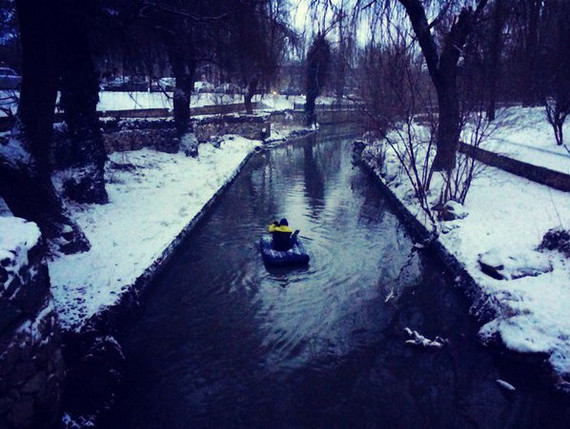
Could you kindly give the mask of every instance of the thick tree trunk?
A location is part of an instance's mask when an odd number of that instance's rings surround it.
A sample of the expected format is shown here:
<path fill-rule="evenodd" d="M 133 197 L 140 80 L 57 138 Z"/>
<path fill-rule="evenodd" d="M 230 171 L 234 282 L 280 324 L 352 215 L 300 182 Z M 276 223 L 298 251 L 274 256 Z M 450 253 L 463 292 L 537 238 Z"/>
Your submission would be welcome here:
<path fill-rule="evenodd" d="M 258 82 L 258 76 L 253 76 L 250 80 L 248 86 L 246 94 L 244 96 L 244 101 L 246 112 L 246 113 L 251 114 L 253 114 L 253 107 L 252 100 L 257 90 Z"/>
<path fill-rule="evenodd" d="M 79 2 L 71 0 L 64 0 L 59 24 L 62 31 L 62 43 L 63 57 L 61 75 L 61 104 L 72 145 L 74 163 L 72 177 L 64 183 L 64 188 L 68 196 L 76 201 L 90 203 L 108 203 L 108 197 L 105 189 L 104 168 L 107 157 L 105 151 L 96 108 L 99 96 L 99 83 L 92 58 L 91 49 L 88 37 L 88 31 L 95 13 L 95 0 L 83 0 Z"/>
<path fill-rule="evenodd" d="M 459 145 L 460 131 L 460 118 L 457 91 L 457 84 L 454 78 L 453 82 L 440 83 L 436 89 L 438 99 L 439 113 L 439 119 L 437 131 L 437 150 L 433 165 L 434 170 L 439 171 L 446 170 L 450 171 L 455 167 L 457 150 Z"/>
<path fill-rule="evenodd" d="M 305 115 L 306 123 L 307 127 L 316 124 L 317 120 L 315 109 L 315 105 L 318 95 L 318 89 L 313 87 L 314 88 L 308 88 L 306 92 Z"/>
<path fill-rule="evenodd" d="M 320 94 L 324 86 L 330 64 L 330 47 L 324 35 L 318 34 L 307 55 L 307 75 L 306 98 L 305 109 L 306 121 L 306 125 L 309 126 L 316 124 L 315 104 L 317 98 Z"/>
<path fill-rule="evenodd" d="M 178 34 L 167 33 L 165 37 L 169 60 L 172 68 L 173 74 L 176 80 L 176 87 L 174 93 L 173 105 L 175 126 L 179 137 L 184 136 L 190 129 L 190 102 L 194 84 L 196 69 L 196 61 L 194 57 L 194 51 L 192 39 L 192 33 L 188 22 L 184 21 L 180 23 Z"/>
<path fill-rule="evenodd" d="M 14 215 L 36 222 L 43 234 L 54 245 L 54 250 L 71 253 L 88 250 L 90 245 L 81 230 L 67 215 L 51 181 L 51 169 L 49 163 L 49 155 L 52 133 L 56 94 L 58 51 L 52 24 L 57 21 L 57 0 L 47 0 L 39 2 L 31 0 L 16 0 L 16 6 L 19 18 L 22 50 L 22 62 L 23 80 L 20 101 L 17 115 L 18 123 L 7 148 L 0 145 L 0 192 Z"/>
<path fill-rule="evenodd" d="M 537 64 L 540 12 L 542 5 L 542 0 L 525 0 L 526 2 L 528 17 L 527 16 L 526 50 L 525 55 L 526 63 L 525 72 L 523 78 L 523 106 L 534 106 L 540 104 L 540 97 L 537 80 Z"/>
<path fill-rule="evenodd" d="M 496 108 L 498 83 L 500 72 L 500 55 L 502 48 L 502 35 L 506 20 L 507 14 L 507 9 L 503 0 L 497 0 L 495 4 L 493 15 L 490 44 L 489 48 L 488 77 L 488 97 L 487 117 L 489 121 L 494 121 L 496 116 Z"/>

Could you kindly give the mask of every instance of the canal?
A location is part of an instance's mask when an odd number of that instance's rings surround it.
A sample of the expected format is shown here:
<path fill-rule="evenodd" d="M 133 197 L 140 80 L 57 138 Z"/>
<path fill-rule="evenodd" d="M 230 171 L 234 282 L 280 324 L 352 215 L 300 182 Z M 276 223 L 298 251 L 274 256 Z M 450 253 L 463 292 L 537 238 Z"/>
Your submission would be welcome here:
<path fill-rule="evenodd" d="M 129 364 L 126 380 L 106 429 L 223 428 L 544 428 L 568 427 L 569 403 L 540 384 L 538 378 L 477 343 L 477 328 L 462 292 L 450 284 L 437 263 L 413 251 L 410 237 L 373 181 L 351 163 L 348 139 L 314 136 L 256 154 L 205 220 L 201 222 L 149 291 L 136 319 L 122 327 L 119 337 Z M 269 222 L 286 216 L 292 228 L 297 229 L 312 258 L 309 267 L 277 270 L 263 265 L 257 245 Z M 449 341 L 442 349 L 428 349 L 406 344 L 408 327 L 430 338 L 441 336 Z M 504 379 L 517 386 L 516 392 L 507 391 L 495 380 Z"/>

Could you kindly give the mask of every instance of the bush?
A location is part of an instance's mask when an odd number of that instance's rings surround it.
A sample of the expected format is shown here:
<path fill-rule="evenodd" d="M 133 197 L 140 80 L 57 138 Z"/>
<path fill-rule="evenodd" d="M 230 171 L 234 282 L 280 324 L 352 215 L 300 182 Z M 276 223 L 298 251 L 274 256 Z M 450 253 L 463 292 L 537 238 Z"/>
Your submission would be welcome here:
<path fill-rule="evenodd" d="M 568 258 L 570 258 L 570 231 L 561 229 L 551 229 L 545 234 L 539 247 L 540 250 L 556 250 L 564 254 Z"/>

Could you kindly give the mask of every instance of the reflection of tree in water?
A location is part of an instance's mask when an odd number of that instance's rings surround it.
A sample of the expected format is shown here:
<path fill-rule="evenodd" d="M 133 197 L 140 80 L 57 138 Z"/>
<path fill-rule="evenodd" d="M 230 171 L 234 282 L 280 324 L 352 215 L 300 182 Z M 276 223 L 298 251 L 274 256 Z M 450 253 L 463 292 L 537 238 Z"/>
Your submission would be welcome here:
<path fill-rule="evenodd" d="M 343 144 L 341 139 L 336 140 L 329 137 L 325 139 L 318 135 L 311 135 L 303 144 L 303 163 L 305 195 L 312 210 L 317 214 L 322 210 L 325 203 L 325 184 L 334 182 L 338 177 L 341 171 L 342 151 L 338 148 Z"/>
<path fill-rule="evenodd" d="M 315 159 L 313 153 L 316 137 L 314 134 L 311 139 L 306 142 L 303 147 L 304 155 L 304 163 L 303 163 L 305 183 L 305 193 L 312 210 L 316 213 L 320 212 L 324 206 L 324 197 L 325 191 L 324 178 L 321 169 Z"/>
<path fill-rule="evenodd" d="M 247 174 L 247 185 L 246 195 L 252 196 L 254 202 L 260 203 L 251 205 L 259 206 L 272 215 L 267 216 L 270 218 L 277 208 L 275 206 L 275 200 L 272 194 L 272 189 L 274 181 L 274 172 L 273 165 L 268 161 L 269 155 L 267 151 L 254 155 L 249 162 L 250 167 L 240 174 L 242 175 Z"/>

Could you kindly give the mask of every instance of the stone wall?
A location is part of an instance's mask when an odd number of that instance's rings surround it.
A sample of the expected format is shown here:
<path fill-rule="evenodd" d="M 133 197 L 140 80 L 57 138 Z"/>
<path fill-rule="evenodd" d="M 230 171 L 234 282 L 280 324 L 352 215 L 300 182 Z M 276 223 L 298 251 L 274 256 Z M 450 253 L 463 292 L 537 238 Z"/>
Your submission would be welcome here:
<path fill-rule="evenodd" d="M 203 143 L 216 136 L 228 134 L 236 134 L 248 138 L 262 140 L 270 136 L 271 129 L 270 114 L 258 115 L 235 115 L 230 114 L 226 115 L 204 116 L 193 119 L 193 129 L 199 143 Z"/>
<path fill-rule="evenodd" d="M 555 171 L 542 167 L 533 165 L 520 161 L 476 147 L 461 142 L 459 146 L 459 151 L 475 159 L 488 165 L 493 166 L 514 174 L 528 179 L 535 182 L 546 185 L 555 189 L 561 190 L 566 192 L 570 192 L 570 176 L 566 174 Z"/>
<path fill-rule="evenodd" d="M 52 302 L 50 291 L 49 277 L 39 230 L 35 224 L 17 218 L 7 217 L 0 217 L 0 229 L 5 232 L 0 239 L 0 427 L 8 429 L 39 428 L 48 428 L 53 424 L 58 414 L 61 400 L 64 372 L 61 348 L 61 336 Z"/>
<path fill-rule="evenodd" d="M 363 115 L 358 109 L 346 109 L 337 111 L 333 110 L 316 109 L 317 122 L 322 125 L 342 124 L 347 123 L 353 123 L 361 121 Z M 304 126 L 306 122 L 306 116 L 304 110 L 289 110 L 277 111 L 271 113 L 271 123 L 278 124 L 285 126 Z"/>
<path fill-rule="evenodd" d="M 103 136 L 105 148 L 107 153 L 133 150 L 138 150 L 146 147 L 160 151 L 174 153 L 178 151 L 179 143 L 173 119 L 159 118 L 161 119 L 151 119 L 125 120 L 117 119 L 104 122 L 103 129 Z"/>
<path fill-rule="evenodd" d="M 105 149 L 107 153 L 137 150 L 144 148 L 149 148 L 169 153 L 176 153 L 179 149 L 180 142 L 172 118 L 152 118 L 124 119 L 116 117 L 104 119 L 101 123 Z M 229 114 L 227 115 L 211 115 L 192 118 L 192 127 L 199 143 L 203 143 L 216 136 L 227 134 L 236 134 L 247 138 L 263 140 L 269 136 L 271 128 L 270 114 L 261 115 Z M 64 124 L 59 124 L 55 127 L 52 154 L 52 162 L 56 169 L 63 169 L 71 166 L 73 159 L 73 151 L 69 140 L 66 135 L 66 129 Z"/>

